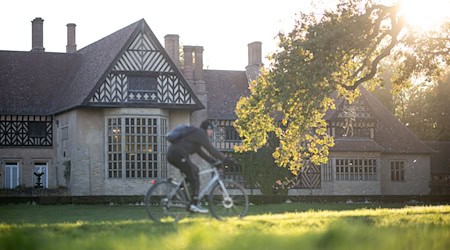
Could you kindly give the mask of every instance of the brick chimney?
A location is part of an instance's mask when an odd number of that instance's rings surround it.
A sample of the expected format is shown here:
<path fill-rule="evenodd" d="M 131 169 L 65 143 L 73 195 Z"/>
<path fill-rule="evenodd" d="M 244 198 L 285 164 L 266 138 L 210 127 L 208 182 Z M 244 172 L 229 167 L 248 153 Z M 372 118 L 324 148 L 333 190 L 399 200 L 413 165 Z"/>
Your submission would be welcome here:
<path fill-rule="evenodd" d="M 180 67 L 180 63 L 179 41 L 179 35 L 173 34 L 168 34 L 164 37 L 165 41 L 165 49 L 168 54 L 172 60 L 175 64 L 178 69 Z"/>
<path fill-rule="evenodd" d="M 72 23 L 69 23 L 65 26 L 67 26 L 67 38 L 66 53 L 72 53 L 76 52 L 77 48 L 76 41 L 76 24 Z"/>
<path fill-rule="evenodd" d="M 202 46 L 195 46 L 194 49 L 195 54 L 194 65 L 194 81 L 203 81 L 203 50 L 204 50 Z"/>
<path fill-rule="evenodd" d="M 193 56 L 194 46 L 185 46 L 183 47 L 184 59 L 184 66 L 183 71 L 184 75 L 187 80 L 193 80 Z"/>
<path fill-rule="evenodd" d="M 248 46 L 248 66 L 246 66 L 246 72 L 248 80 L 250 81 L 254 80 L 259 76 L 260 72 L 260 68 L 263 66 L 262 61 L 262 43 L 258 41 L 247 44 L 249 45 Z"/>
<path fill-rule="evenodd" d="M 32 22 L 32 47 L 31 51 L 36 52 L 44 52 L 45 50 L 45 48 L 43 46 L 43 19 L 39 17 L 36 17 Z"/>
<path fill-rule="evenodd" d="M 184 75 L 187 80 L 192 80 L 196 82 L 197 82 L 203 81 L 203 50 L 204 50 L 202 46 L 185 46 L 183 47 L 184 57 L 184 70 L 183 68 Z"/>
<path fill-rule="evenodd" d="M 207 109 L 208 111 L 208 93 L 206 90 L 206 84 L 204 80 L 203 63 L 203 54 L 204 48 L 201 46 L 184 46 L 184 58 L 185 72 L 191 72 L 187 74 L 189 75 L 184 74 L 194 92 L 200 101 L 205 107 L 205 109 L 196 111 L 192 113 L 191 118 L 191 123 L 195 124 L 208 118 Z"/>

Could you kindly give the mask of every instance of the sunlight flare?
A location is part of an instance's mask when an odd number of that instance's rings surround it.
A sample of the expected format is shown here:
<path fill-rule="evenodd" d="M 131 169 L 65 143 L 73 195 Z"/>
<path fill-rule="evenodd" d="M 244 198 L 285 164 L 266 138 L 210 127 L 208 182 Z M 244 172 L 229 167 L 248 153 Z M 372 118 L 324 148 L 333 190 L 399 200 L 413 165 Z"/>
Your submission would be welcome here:
<path fill-rule="evenodd" d="M 401 4 L 401 9 L 400 13 L 405 19 L 407 23 L 416 28 L 423 30 L 431 30 L 437 28 L 442 24 L 450 21 L 450 0 L 403 0 Z"/>

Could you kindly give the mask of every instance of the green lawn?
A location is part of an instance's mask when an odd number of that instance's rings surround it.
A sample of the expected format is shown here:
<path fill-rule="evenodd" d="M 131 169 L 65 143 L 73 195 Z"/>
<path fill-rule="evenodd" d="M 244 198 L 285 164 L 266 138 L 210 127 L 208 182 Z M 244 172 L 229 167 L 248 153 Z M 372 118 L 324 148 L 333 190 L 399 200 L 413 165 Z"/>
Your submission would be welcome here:
<path fill-rule="evenodd" d="M 250 206 L 250 215 L 242 220 L 236 219 L 218 221 L 206 215 L 193 216 L 176 223 L 155 224 L 147 218 L 144 207 L 135 206 L 41 205 L 0 205 L 0 249 L 127 249 L 278 249 L 375 249 L 379 250 L 392 249 L 450 249 L 450 205 L 418 206 L 404 206 L 400 204 L 347 204 L 343 203 L 325 204 L 292 203 L 288 204 Z"/>

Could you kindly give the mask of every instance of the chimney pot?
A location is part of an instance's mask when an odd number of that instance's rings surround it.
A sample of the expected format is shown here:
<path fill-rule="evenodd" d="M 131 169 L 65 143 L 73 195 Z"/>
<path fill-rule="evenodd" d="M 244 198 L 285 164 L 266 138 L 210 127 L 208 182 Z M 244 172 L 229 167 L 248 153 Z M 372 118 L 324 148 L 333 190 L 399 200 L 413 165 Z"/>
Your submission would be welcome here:
<path fill-rule="evenodd" d="M 32 50 L 30 51 L 37 52 L 44 52 L 45 50 L 45 48 L 43 46 L 43 19 L 39 17 L 36 17 L 32 22 Z"/>

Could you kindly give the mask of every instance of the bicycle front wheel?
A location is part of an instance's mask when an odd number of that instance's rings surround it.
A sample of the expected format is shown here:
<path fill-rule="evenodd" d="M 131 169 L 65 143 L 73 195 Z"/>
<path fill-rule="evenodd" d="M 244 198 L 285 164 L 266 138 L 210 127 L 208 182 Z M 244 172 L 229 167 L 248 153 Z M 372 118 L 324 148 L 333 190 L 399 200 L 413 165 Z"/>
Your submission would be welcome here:
<path fill-rule="evenodd" d="M 146 195 L 145 200 L 145 204 L 147 213 L 152 220 L 156 222 L 170 222 L 177 221 L 184 217 L 188 214 L 187 209 L 189 203 L 183 190 L 178 189 L 177 185 L 167 180 L 166 180 L 155 183 L 149 190 Z"/>
<path fill-rule="evenodd" d="M 220 220 L 226 217 L 238 217 L 243 218 L 247 213 L 249 204 L 248 197 L 243 187 L 234 181 L 230 180 L 222 180 L 225 187 L 225 189 L 218 183 L 212 188 L 208 198 L 209 206 L 212 215 L 216 218 Z"/>

